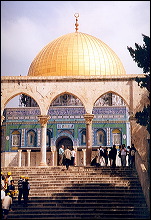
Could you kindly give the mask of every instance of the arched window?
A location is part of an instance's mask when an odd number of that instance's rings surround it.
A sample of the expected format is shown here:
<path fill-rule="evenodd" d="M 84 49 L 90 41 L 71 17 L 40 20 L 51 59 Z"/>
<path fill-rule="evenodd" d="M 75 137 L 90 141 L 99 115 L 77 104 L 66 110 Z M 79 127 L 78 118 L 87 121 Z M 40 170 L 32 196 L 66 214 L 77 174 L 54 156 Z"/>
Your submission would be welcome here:
<path fill-rule="evenodd" d="M 96 101 L 94 106 L 96 107 L 105 106 L 124 106 L 126 105 L 124 101 L 119 95 L 112 93 L 109 93 L 105 94 L 102 96 Z"/>
<path fill-rule="evenodd" d="M 52 133 L 48 128 L 47 130 L 46 142 L 46 146 L 49 147 L 51 146 L 51 143 Z"/>
<path fill-rule="evenodd" d="M 12 146 L 15 147 L 17 146 L 18 148 L 20 145 L 20 132 L 17 130 L 16 130 L 12 132 Z"/>
<path fill-rule="evenodd" d="M 97 131 L 97 145 L 107 146 L 106 145 L 106 134 L 104 130 L 101 129 Z"/>
<path fill-rule="evenodd" d="M 121 131 L 118 129 L 114 129 L 112 132 L 113 145 L 121 145 Z"/>
<path fill-rule="evenodd" d="M 84 128 L 81 132 L 81 145 L 85 145 L 86 143 L 86 130 Z"/>
<path fill-rule="evenodd" d="M 27 139 L 27 143 L 28 147 L 36 147 L 36 135 L 35 131 L 31 130 L 29 132 L 28 130 Z"/>

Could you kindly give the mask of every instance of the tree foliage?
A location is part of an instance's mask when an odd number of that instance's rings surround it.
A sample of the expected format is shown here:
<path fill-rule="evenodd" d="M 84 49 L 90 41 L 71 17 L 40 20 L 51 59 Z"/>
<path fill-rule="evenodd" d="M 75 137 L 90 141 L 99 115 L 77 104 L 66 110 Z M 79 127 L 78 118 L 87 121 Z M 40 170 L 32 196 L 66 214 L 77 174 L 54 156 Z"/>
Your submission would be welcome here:
<path fill-rule="evenodd" d="M 147 131 L 149 132 L 150 130 L 150 105 L 147 105 L 147 107 L 145 106 L 143 110 L 144 111 L 137 112 L 135 115 L 135 116 L 137 120 L 136 122 L 143 126 L 146 126 Z"/>
<path fill-rule="evenodd" d="M 135 62 L 136 62 L 138 67 L 143 69 L 143 73 L 145 73 L 145 77 L 136 77 L 136 81 L 141 88 L 145 87 L 149 92 L 149 99 L 150 97 L 150 37 L 146 36 L 147 35 L 142 34 L 144 43 L 143 44 L 142 46 L 135 43 L 135 49 L 134 49 L 131 47 L 127 47 L 128 51 L 129 51 L 131 56 Z M 135 115 L 136 120 L 137 118 L 137 123 L 138 123 L 143 126 L 146 126 L 147 131 L 150 133 L 150 105 L 147 105 L 146 107 L 145 105 L 143 111 L 137 112 Z"/>

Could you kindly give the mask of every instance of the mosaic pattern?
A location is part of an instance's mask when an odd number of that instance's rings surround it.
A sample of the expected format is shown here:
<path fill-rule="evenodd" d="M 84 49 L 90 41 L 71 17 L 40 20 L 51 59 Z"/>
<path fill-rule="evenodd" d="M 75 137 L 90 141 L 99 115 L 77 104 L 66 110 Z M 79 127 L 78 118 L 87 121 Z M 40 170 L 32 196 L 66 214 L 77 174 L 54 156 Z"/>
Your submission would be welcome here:
<path fill-rule="evenodd" d="M 56 116 L 61 115 L 59 116 L 68 115 L 68 116 L 75 115 L 82 115 L 86 113 L 84 108 L 82 107 L 74 108 L 73 106 L 72 108 L 66 107 L 62 108 L 56 107 L 57 108 L 52 107 L 54 108 L 50 108 L 48 112 L 49 115 L 54 116 L 54 115 Z"/>
<path fill-rule="evenodd" d="M 51 107 L 48 112 L 48 113 L 51 117 L 50 116 L 50 121 L 53 120 L 62 121 L 62 120 L 66 121 L 67 120 L 69 121 L 78 120 L 76 119 L 85 121 L 83 115 L 86 113 L 84 108 L 82 107 Z M 128 118 L 128 114 L 127 109 L 124 105 L 123 107 L 94 107 L 93 111 L 94 117 L 93 121 L 100 120 L 125 120 Z M 23 108 L 17 109 L 13 108 L 14 109 L 10 108 L 5 109 L 4 114 L 6 121 L 33 121 L 37 122 L 37 115 L 40 115 L 40 110 L 37 108 L 28 108 Z"/>
<path fill-rule="evenodd" d="M 102 115 L 117 115 L 115 114 L 125 115 L 126 113 L 126 108 L 124 107 L 125 108 L 121 107 L 113 107 L 99 108 L 95 107 L 93 110 L 92 114 L 94 114 L 99 115 L 97 114 Z"/>

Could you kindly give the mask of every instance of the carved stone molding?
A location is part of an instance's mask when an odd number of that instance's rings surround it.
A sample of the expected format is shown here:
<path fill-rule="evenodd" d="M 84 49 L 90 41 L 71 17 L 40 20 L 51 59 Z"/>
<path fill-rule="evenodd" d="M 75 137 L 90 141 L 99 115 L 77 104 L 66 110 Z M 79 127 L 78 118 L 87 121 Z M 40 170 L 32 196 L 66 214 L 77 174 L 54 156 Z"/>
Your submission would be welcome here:
<path fill-rule="evenodd" d="M 92 121 L 94 117 L 94 114 L 85 114 L 83 115 L 86 122 L 86 124 L 92 124 Z"/>
<path fill-rule="evenodd" d="M 1 126 L 5 118 L 4 116 L 1 116 Z"/>
<path fill-rule="evenodd" d="M 50 116 L 46 115 L 38 115 L 37 118 L 38 116 L 38 120 L 43 128 L 44 127 L 46 126 L 48 121 L 50 118 Z"/>

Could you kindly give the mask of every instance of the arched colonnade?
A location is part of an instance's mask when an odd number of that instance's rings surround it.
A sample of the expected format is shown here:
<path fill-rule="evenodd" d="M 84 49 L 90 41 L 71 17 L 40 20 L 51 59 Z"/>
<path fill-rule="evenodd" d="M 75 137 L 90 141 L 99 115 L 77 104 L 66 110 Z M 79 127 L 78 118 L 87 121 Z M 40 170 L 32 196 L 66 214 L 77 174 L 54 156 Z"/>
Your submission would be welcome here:
<path fill-rule="evenodd" d="M 41 114 L 37 118 L 41 125 L 41 159 L 40 166 L 46 166 L 46 145 L 47 123 L 50 117 L 47 113 L 51 103 L 59 96 L 62 94 L 71 94 L 80 99 L 85 109 L 86 114 L 83 115 L 85 120 L 86 126 L 86 165 L 90 165 L 92 146 L 92 123 L 94 115 L 92 114 L 94 103 L 103 95 L 110 92 L 114 93 L 118 95 L 123 99 L 127 106 L 129 110 L 130 114 L 130 119 L 134 120 L 134 115 L 138 110 L 142 108 L 146 100 L 147 95 L 145 89 L 140 88 L 135 80 L 136 75 L 127 75 L 123 76 L 116 76 L 88 77 L 37 77 L 21 76 L 17 76 L 9 77 L 11 76 L 2 77 L 1 84 L 1 124 L 4 119 L 3 112 L 7 103 L 14 97 L 20 94 L 25 94 L 31 97 L 36 101 L 39 106 Z"/>

